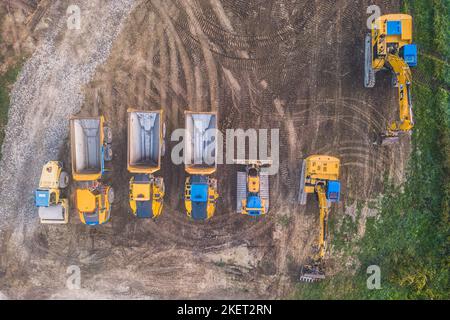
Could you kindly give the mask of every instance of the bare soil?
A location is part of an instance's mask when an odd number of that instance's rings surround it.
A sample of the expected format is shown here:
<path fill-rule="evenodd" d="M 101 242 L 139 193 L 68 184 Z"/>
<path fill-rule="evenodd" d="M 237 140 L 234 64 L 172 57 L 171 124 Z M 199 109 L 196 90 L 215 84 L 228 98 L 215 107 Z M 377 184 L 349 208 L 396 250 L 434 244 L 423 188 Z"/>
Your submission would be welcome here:
<path fill-rule="evenodd" d="M 307 207 L 299 207 L 296 202 L 302 158 L 312 154 L 328 154 L 340 157 L 342 161 L 343 200 L 331 213 L 336 216 L 344 215 L 350 200 L 373 200 L 382 190 L 384 173 L 401 182 L 409 148 L 409 137 L 404 137 L 399 145 L 381 148 L 373 146 L 372 141 L 396 115 L 396 97 L 388 76 L 379 76 L 376 88 L 369 90 L 363 87 L 364 36 L 366 32 L 367 6 L 376 2 L 384 12 L 399 11 L 398 1 L 300 0 L 243 1 L 239 0 L 149 0 L 137 0 L 124 21 L 105 62 L 95 66 L 95 74 L 81 89 L 82 97 L 80 107 L 69 111 L 76 114 L 105 116 L 114 134 L 114 152 L 113 169 L 106 179 L 113 184 L 117 198 L 109 225 L 93 228 L 82 225 L 74 210 L 68 226 L 39 225 L 30 196 L 1 196 L 0 209 L 7 221 L 0 230 L 0 292 L 10 298 L 277 298 L 286 297 L 292 292 L 300 267 L 308 258 L 317 235 L 318 217 L 317 201 L 311 197 Z M 168 150 L 159 174 L 164 177 L 167 191 L 163 215 L 155 221 L 135 219 L 128 210 L 128 181 L 130 177 L 126 170 L 126 112 L 129 107 L 151 110 L 165 109 L 168 136 L 174 129 L 184 127 L 184 110 L 218 111 L 220 130 L 243 128 L 280 129 L 280 172 L 270 179 L 270 210 L 266 217 L 254 219 L 235 213 L 236 165 L 220 165 L 217 171 L 220 199 L 215 217 L 206 223 L 194 223 L 186 218 L 182 199 L 185 175 L 183 166 L 175 166 L 170 159 L 171 143 L 167 137 Z M 16 151 L 25 146 L 32 148 L 26 160 L 13 167 L 3 158 L 0 168 L 2 177 L 14 174 L 14 189 L 30 192 L 36 187 L 41 166 L 55 154 L 55 146 L 38 143 L 52 121 L 41 121 L 43 111 L 34 103 L 25 116 L 34 116 L 41 126 L 37 135 L 10 136 L 2 150 Z M 57 28 L 54 55 L 62 53 L 81 66 L 96 56 L 89 54 L 93 30 L 84 29 L 77 36 Z M 79 265 L 82 272 L 82 290 L 66 289 L 66 268 L 71 265 Z M 57 155 L 70 166 L 67 130 L 57 136 Z M 50 7 L 42 19 L 65 14 L 65 0 Z M 83 13 L 83 19 L 93 22 L 103 9 L 92 4 Z M 55 89 L 42 78 L 38 91 L 30 95 L 50 96 Z M 330 276 L 340 268 L 332 253 L 327 258 Z M 48 103 L 48 113 L 58 112 L 65 116 L 64 106 Z M 17 130 L 26 133 L 32 123 L 24 121 Z M 50 21 L 44 34 L 55 32 Z M 10 187 L 2 182 L 0 189 L 2 194 Z"/>

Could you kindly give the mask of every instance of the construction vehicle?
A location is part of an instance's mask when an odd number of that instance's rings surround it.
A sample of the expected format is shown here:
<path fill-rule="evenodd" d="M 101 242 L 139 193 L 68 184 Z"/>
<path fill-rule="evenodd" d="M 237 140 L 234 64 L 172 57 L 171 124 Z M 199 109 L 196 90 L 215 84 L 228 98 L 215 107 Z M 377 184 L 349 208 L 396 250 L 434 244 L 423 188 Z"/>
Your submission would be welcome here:
<path fill-rule="evenodd" d="M 99 117 L 71 117 L 70 122 L 72 171 L 73 180 L 77 183 L 75 200 L 77 210 L 79 214 L 81 222 L 87 225 L 100 225 L 105 223 L 110 219 L 111 206 L 114 200 L 114 191 L 112 187 L 103 183 L 102 180 L 107 169 L 106 164 L 112 160 L 112 131 L 106 126 L 104 117 Z"/>
<path fill-rule="evenodd" d="M 411 68 L 417 66 L 418 58 L 418 52 L 417 47 L 413 42 L 413 24 L 411 15 L 401 14 L 392 14 L 382 16 L 375 20 L 372 26 L 371 33 L 366 35 L 365 44 L 365 78 L 364 83 L 366 88 L 371 88 L 375 86 L 375 75 L 378 71 L 385 70 L 392 72 L 393 76 L 393 85 L 398 88 L 399 117 L 399 121 L 393 121 L 388 127 L 386 132 L 382 134 L 382 144 L 391 143 L 397 141 L 400 133 L 404 133 L 411 132 L 414 126 L 411 90 L 412 79 Z"/>
<path fill-rule="evenodd" d="M 69 219 L 69 205 L 68 200 L 62 197 L 62 189 L 64 189 L 68 186 L 69 180 L 69 175 L 63 169 L 63 164 L 58 161 L 50 161 L 44 165 L 41 175 L 39 187 L 35 192 L 35 204 L 38 210 L 40 222 L 44 224 L 67 224 Z"/>
<path fill-rule="evenodd" d="M 262 166 L 271 164 L 272 162 L 268 160 L 234 160 L 234 163 L 240 165 L 245 165 L 246 167 L 245 172 L 239 171 L 237 173 L 237 212 L 243 214 L 251 216 L 258 216 L 265 215 L 269 209 L 269 183 L 268 174 L 260 171 Z"/>
<path fill-rule="evenodd" d="M 307 199 L 307 195 L 313 193 L 317 195 L 320 213 L 319 218 L 319 235 L 317 243 L 316 251 L 309 264 L 302 267 L 300 281 L 307 282 L 314 282 L 325 278 L 324 265 L 323 261 L 327 248 L 328 220 L 331 203 L 337 203 L 340 199 L 340 183 L 339 178 L 340 164 L 340 160 L 333 157 L 322 155 L 315 155 L 307 158 L 303 161 L 300 184 L 299 197 L 299 204 L 306 205 Z"/>
<path fill-rule="evenodd" d="M 216 158 L 217 142 L 216 138 L 217 120 L 217 113 L 200 113 L 185 111 L 186 131 L 184 154 L 185 158 L 185 170 L 189 176 L 186 178 L 185 185 L 184 199 L 187 215 L 194 220 L 208 220 L 214 215 L 216 207 L 216 203 L 219 196 L 217 190 L 217 180 L 210 177 L 216 170 Z"/>
<path fill-rule="evenodd" d="M 161 164 L 161 157 L 165 151 L 164 139 L 165 127 L 162 119 L 163 115 L 163 111 L 141 111 L 128 109 L 128 171 L 135 175 L 130 179 L 129 201 L 132 212 L 136 217 L 143 218 L 156 218 L 162 213 L 165 190 L 163 178 L 159 177 L 153 177 L 155 173 L 160 170 Z"/>

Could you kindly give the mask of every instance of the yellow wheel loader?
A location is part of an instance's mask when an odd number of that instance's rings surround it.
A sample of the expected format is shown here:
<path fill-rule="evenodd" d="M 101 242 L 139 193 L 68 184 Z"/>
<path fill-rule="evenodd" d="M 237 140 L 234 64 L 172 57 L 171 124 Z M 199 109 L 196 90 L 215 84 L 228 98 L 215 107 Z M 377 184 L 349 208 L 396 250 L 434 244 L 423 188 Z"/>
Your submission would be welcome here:
<path fill-rule="evenodd" d="M 375 75 L 378 71 L 387 70 L 391 72 L 393 76 L 393 85 L 398 88 L 399 120 L 392 122 L 388 127 L 386 132 L 382 134 L 381 141 L 377 141 L 377 143 L 385 144 L 392 143 L 397 141 L 400 133 L 408 133 L 413 129 L 414 125 L 411 91 L 412 80 L 411 67 L 417 66 L 418 58 L 418 52 L 417 47 L 413 42 L 413 24 L 411 15 L 401 14 L 392 14 L 382 16 L 373 22 L 371 33 L 366 36 L 365 43 L 365 88 L 371 88 L 375 86 Z"/>
<path fill-rule="evenodd" d="M 68 200 L 62 197 L 61 192 L 69 185 L 69 175 L 63 171 L 63 164 L 58 161 L 51 161 L 43 166 L 40 180 L 39 187 L 35 192 L 35 204 L 38 209 L 41 224 L 67 224 L 69 219 L 69 205 Z"/>
<path fill-rule="evenodd" d="M 134 215 L 139 218 L 156 218 L 162 213 L 165 190 L 163 178 L 154 176 L 155 173 L 160 170 L 161 164 L 161 157 L 165 151 L 164 139 L 165 133 L 165 126 L 163 120 L 163 111 L 143 111 L 128 109 L 128 171 L 135 175 L 130 179 L 129 201 L 131 210 Z"/>
<path fill-rule="evenodd" d="M 271 164 L 273 162 L 266 160 L 234 160 L 235 164 L 247 166 L 245 172 L 237 172 L 237 212 L 243 214 L 251 216 L 258 216 L 265 215 L 269 209 L 269 178 L 266 172 L 261 172 L 262 166 Z"/>
<path fill-rule="evenodd" d="M 302 267 L 300 281 L 305 282 L 313 282 L 321 280 L 325 278 L 324 262 L 323 261 L 327 248 L 328 220 L 331 203 L 337 203 L 340 199 L 340 183 L 339 178 L 340 164 L 340 160 L 333 157 L 322 155 L 315 155 L 307 158 L 303 161 L 300 184 L 299 197 L 299 203 L 304 206 L 307 201 L 307 195 L 313 193 L 317 195 L 319 207 L 319 226 L 318 230 L 319 234 L 313 257 L 310 258 L 310 263 Z"/>
<path fill-rule="evenodd" d="M 188 217 L 194 220 L 205 220 L 209 219 L 214 215 L 216 207 L 216 203 L 219 196 L 217 190 L 217 180 L 209 176 L 215 173 L 217 164 L 216 159 L 217 141 L 216 137 L 217 121 L 217 113 L 209 113 L 205 112 L 201 113 L 191 112 L 187 111 L 185 114 L 186 118 L 185 157 L 185 170 L 189 175 L 186 179 L 184 197 L 185 206 Z"/>
<path fill-rule="evenodd" d="M 107 169 L 106 164 L 112 160 L 112 134 L 110 129 L 106 126 L 104 117 L 71 117 L 70 122 L 72 172 L 73 180 L 77 183 L 76 196 L 76 207 L 82 222 L 88 225 L 100 225 L 105 223 L 110 219 L 111 206 L 114 199 L 114 192 L 111 187 L 101 182 Z"/>

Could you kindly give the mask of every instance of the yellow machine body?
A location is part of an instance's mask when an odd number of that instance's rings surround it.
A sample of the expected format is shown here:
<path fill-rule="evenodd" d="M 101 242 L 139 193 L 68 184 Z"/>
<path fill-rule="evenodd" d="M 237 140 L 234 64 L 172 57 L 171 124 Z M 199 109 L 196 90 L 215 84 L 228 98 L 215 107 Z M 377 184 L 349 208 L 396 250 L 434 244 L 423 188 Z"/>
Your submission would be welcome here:
<path fill-rule="evenodd" d="M 137 181 L 136 177 L 132 177 L 130 181 L 129 203 L 133 215 L 142 218 L 155 218 L 161 215 L 163 207 L 163 201 L 165 193 L 163 179 L 161 178 L 155 178 L 151 175 L 145 175 L 144 177 L 138 176 L 137 179 L 142 181 Z"/>
<path fill-rule="evenodd" d="M 111 204 L 110 193 L 111 188 L 108 186 L 98 185 L 94 188 L 85 188 L 76 190 L 76 203 L 77 209 L 79 213 L 80 219 L 84 224 L 91 225 L 100 225 L 105 223 L 109 220 L 111 208 Z"/>
<path fill-rule="evenodd" d="M 128 111 L 128 149 L 127 153 L 128 171 L 133 175 L 130 180 L 129 197 L 129 202 L 132 214 L 140 218 L 156 218 L 162 213 L 163 205 L 163 200 L 165 193 L 164 181 L 162 177 L 154 177 L 153 174 L 160 170 L 164 146 L 164 114 L 163 110 L 153 111 L 139 110 L 130 108 Z"/>
<path fill-rule="evenodd" d="M 214 215 L 216 208 L 216 203 L 219 196 L 217 190 L 217 180 L 209 176 L 216 172 L 217 166 L 216 160 L 217 144 L 217 138 L 212 138 L 211 133 L 217 131 L 217 112 L 197 112 L 185 111 L 185 127 L 186 133 L 184 154 L 185 160 L 185 170 L 188 176 L 185 181 L 184 199 L 186 212 L 189 218 L 196 220 L 208 220 Z M 203 156 L 207 152 L 213 155 L 211 163 L 206 163 L 205 159 L 197 159 L 199 155 Z"/>
<path fill-rule="evenodd" d="M 306 204 L 306 195 L 313 193 L 317 195 L 319 207 L 319 233 L 315 252 L 311 259 L 311 264 L 304 267 L 301 277 L 301 281 L 311 282 L 320 280 L 325 278 L 323 267 L 323 259 L 325 255 L 327 246 L 328 224 L 328 218 L 330 209 L 330 202 L 339 202 L 340 184 L 339 180 L 340 170 L 340 160 L 334 157 L 322 155 L 314 155 L 305 159 L 302 170 L 301 193 L 303 192 L 304 201 L 301 204 Z M 331 185 L 338 186 L 336 192 L 331 192 Z"/>
<path fill-rule="evenodd" d="M 50 161 L 44 165 L 42 171 L 38 189 L 35 193 L 35 202 L 38 209 L 41 223 L 46 224 L 67 224 L 69 217 L 69 204 L 68 200 L 62 197 L 62 189 L 66 188 L 69 182 L 69 177 L 67 173 L 63 171 L 63 166 L 61 162 L 57 161 Z"/>
<path fill-rule="evenodd" d="M 395 137 L 401 132 L 408 132 L 412 130 L 414 126 L 412 107 L 411 91 L 412 77 L 410 67 L 400 54 L 401 50 L 406 46 L 413 44 L 413 20 L 410 15 L 402 14 L 390 14 L 382 16 L 374 21 L 371 32 L 371 45 L 372 69 L 374 73 L 383 69 L 388 69 L 393 73 L 394 79 L 394 83 L 398 90 L 399 119 L 393 122 L 389 125 L 385 134 L 386 138 Z M 388 33 L 388 23 L 399 22 L 401 26 L 401 32 Z"/>
<path fill-rule="evenodd" d="M 198 175 L 186 177 L 185 186 L 185 192 L 184 196 L 185 202 L 185 207 L 188 217 L 194 220 L 207 220 L 213 217 L 216 209 L 216 203 L 219 196 L 217 189 L 217 180 L 206 176 Z"/>

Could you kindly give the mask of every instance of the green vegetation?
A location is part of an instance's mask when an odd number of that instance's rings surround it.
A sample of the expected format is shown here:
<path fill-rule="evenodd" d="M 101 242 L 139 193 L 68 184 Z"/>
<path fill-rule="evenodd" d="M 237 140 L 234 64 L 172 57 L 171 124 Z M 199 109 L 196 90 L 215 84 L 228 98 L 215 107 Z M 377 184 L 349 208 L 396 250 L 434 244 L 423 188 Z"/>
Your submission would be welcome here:
<path fill-rule="evenodd" d="M 341 221 L 335 233 L 337 249 L 344 254 L 344 258 L 350 254 L 357 258 L 359 263 L 336 276 L 318 284 L 300 284 L 294 298 L 313 299 L 450 299 L 449 271 L 450 263 L 449 255 L 450 167 L 450 73 L 448 59 L 450 52 L 450 0 L 403 0 L 403 10 L 414 15 L 416 39 L 420 49 L 419 65 L 416 71 L 413 90 L 416 125 L 413 135 L 411 156 L 406 181 L 402 186 L 395 186 L 387 180 L 385 193 L 377 206 L 379 213 L 376 218 L 367 218 L 366 231 L 362 239 L 344 239 L 342 235 L 353 234 L 355 230 L 351 221 Z M 366 284 L 367 276 L 366 271 L 369 265 L 378 265 L 381 269 L 381 290 L 368 290 Z M 343 250 L 351 247 L 350 252 Z"/>
<path fill-rule="evenodd" d="M 289 226 L 291 222 L 291 217 L 287 215 L 283 215 L 278 218 L 278 222 L 281 226 L 285 228 Z"/>
<path fill-rule="evenodd" d="M 4 74 L 0 76 L 0 146 L 2 145 L 4 137 L 5 132 L 4 132 L 7 122 L 9 105 L 10 103 L 10 97 L 9 95 L 11 86 L 15 83 L 18 74 L 21 68 L 22 63 L 18 63 L 13 66 Z"/>

